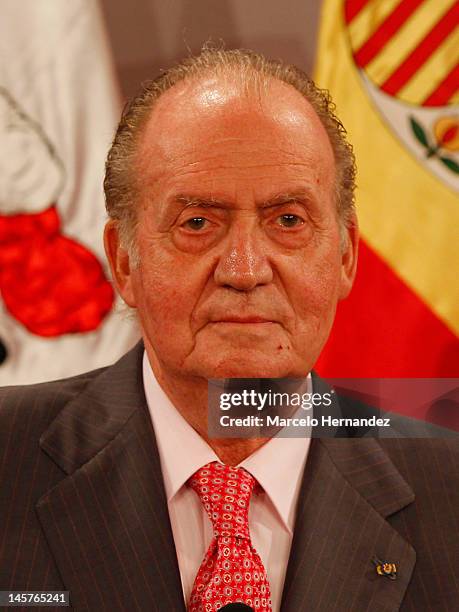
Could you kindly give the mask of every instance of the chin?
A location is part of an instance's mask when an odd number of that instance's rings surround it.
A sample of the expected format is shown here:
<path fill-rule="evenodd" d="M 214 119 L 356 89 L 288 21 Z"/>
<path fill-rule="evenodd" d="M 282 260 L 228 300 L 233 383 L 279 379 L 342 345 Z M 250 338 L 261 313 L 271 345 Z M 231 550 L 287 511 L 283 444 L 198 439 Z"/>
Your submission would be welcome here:
<path fill-rule="evenodd" d="M 294 369 L 292 363 L 287 359 L 281 359 L 277 361 L 271 361 L 262 355 L 257 359 L 247 356 L 243 357 L 239 356 L 234 358 L 228 357 L 221 360 L 217 363 L 202 363 L 206 372 L 206 378 L 222 379 L 223 378 L 284 378 L 293 376 Z M 297 374 L 298 377 L 303 374 Z"/>
<path fill-rule="evenodd" d="M 202 334 L 193 350 L 182 364 L 182 372 L 187 371 L 195 376 L 208 379 L 237 378 L 300 378 L 306 376 L 314 363 L 315 351 L 299 352 L 289 339 L 282 335 L 258 338 L 252 338 L 250 342 L 246 334 L 241 333 L 235 337 L 234 332 L 230 340 Z"/>

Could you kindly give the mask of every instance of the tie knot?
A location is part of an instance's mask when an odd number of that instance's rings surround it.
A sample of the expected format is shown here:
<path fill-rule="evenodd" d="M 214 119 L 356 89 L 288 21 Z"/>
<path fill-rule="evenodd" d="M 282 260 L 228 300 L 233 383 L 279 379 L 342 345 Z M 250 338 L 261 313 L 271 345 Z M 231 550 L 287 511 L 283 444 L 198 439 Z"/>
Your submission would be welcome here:
<path fill-rule="evenodd" d="M 248 512 L 250 499 L 256 480 L 243 468 L 232 467 L 216 462 L 212 462 L 199 469 L 189 480 L 189 484 L 197 493 L 213 525 L 215 537 L 227 537 L 231 536 L 249 539 Z"/>

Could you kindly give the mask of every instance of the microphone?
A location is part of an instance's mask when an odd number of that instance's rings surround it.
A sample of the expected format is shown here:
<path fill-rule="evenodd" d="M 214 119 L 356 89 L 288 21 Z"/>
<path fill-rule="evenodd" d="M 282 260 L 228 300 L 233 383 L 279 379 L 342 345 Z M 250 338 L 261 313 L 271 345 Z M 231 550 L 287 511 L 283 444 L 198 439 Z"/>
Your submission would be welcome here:
<path fill-rule="evenodd" d="M 218 612 L 255 612 L 253 608 L 252 607 L 240 602 L 236 602 L 238 603 L 231 603 L 227 604 L 218 610 Z"/>

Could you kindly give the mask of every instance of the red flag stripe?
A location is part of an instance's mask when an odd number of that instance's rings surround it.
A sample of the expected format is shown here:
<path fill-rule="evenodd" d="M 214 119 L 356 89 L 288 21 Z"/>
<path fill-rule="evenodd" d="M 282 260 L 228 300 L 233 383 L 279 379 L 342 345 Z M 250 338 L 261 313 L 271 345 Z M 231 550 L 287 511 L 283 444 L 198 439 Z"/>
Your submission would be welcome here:
<path fill-rule="evenodd" d="M 459 63 L 443 80 L 430 95 L 426 98 L 422 104 L 424 106 L 439 106 L 447 104 L 450 99 L 456 92 L 459 88 Z"/>
<path fill-rule="evenodd" d="M 438 47 L 457 25 L 459 18 L 459 3 L 456 3 L 449 9 L 405 60 L 392 74 L 381 87 L 382 90 L 391 95 L 395 95 L 409 80 L 413 75 Z"/>
<path fill-rule="evenodd" d="M 330 338 L 315 368 L 322 376 L 333 377 L 459 377 L 459 341 L 455 335 L 365 242 L 361 241 L 357 277 L 351 295 L 339 304 L 336 318 Z"/>
<path fill-rule="evenodd" d="M 347 23 L 349 24 L 363 8 L 367 5 L 370 0 L 347 0 L 345 3 L 345 18 Z"/>
<path fill-rule="evenodd" d="M 390 39 L 417 8 L 421 5 L 424 0 L 402 0 L 396 8 L 392 12 L 366 41 L 354 55 L 356 63 L 361 67 L 365 67 L 380 51 Z"/>

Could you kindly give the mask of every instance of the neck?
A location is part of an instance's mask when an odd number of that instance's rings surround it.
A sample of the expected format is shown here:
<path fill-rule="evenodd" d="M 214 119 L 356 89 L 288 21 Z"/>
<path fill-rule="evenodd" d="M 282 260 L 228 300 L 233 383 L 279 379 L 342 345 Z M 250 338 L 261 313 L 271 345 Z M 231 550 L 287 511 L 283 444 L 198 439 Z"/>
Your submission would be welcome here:
<path fill-rule="evenodd" d="M 185 377 L 179 373 L 171 375 L 159 363 L 154 352 L 147 347 L 147 355 L 154 374 L 159 384 L 174 406 L 186 420 L 214 451 L 220 460 L 227 465 L 235 466 L 267 442 L 269 438 L 244 439 L 234 438 L 210 438 L 208 434 L 207 414 L 208 408 L 208 381 L 200 377 Z"/>

